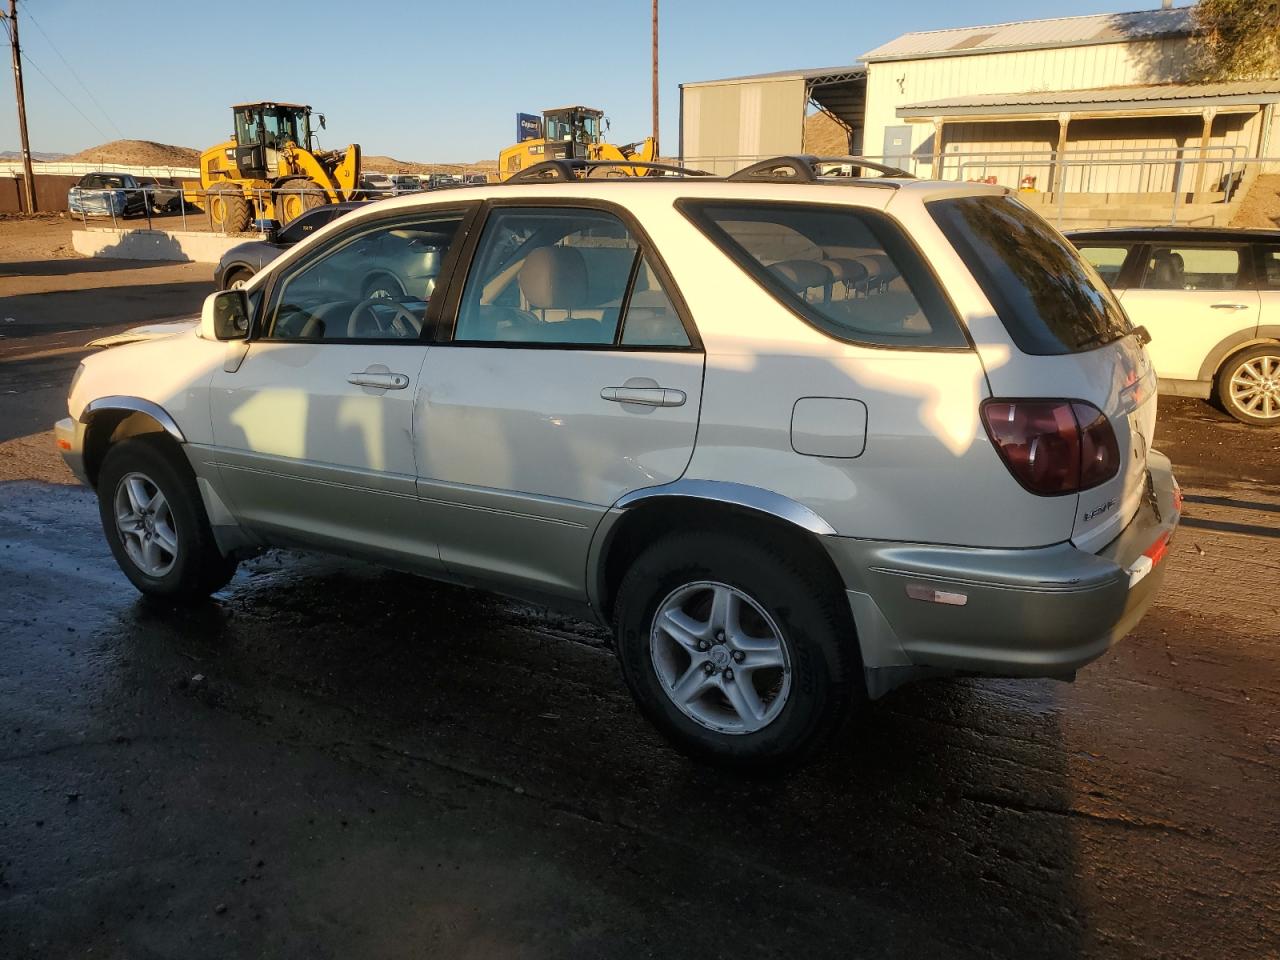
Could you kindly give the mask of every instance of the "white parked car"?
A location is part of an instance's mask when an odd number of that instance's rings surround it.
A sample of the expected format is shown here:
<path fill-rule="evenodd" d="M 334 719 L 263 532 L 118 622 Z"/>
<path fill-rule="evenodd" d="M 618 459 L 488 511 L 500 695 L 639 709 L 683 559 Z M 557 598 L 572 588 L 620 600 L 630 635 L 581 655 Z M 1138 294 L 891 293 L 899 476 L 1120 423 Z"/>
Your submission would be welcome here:
<path fill-rule="evenodd" d="M 1162 227 L 1075 231 L 1068 236 L 1113 288 L 1133 322 L 1146 328 L 1151 338 L 1149 353 L 1163 393 L 1217 399 L 1225 411 L 1244 423 L 1280 427 L 1280 231 L 1215 228 Z"/>
<path fill-rule="evenodd" d="M 1060 235 L 1003 188 L 901 179 L 818 179 L 806 161 L 789 158 L 728 178 L 576 179 L 568 163 L 534 168 L 502 185 L 396 198 L 347 214 L 284 253 L 242 288 L 211 295 L 197 329 L 101 352 L 81 365 L 56 437 L 72 470 L 98 492 L 105 534 L 122 569 L 143 593 L 186 601 L 225 586 L 239 558 L 270 545 L 331 551 L 575 610 L 611 625 L 625 678 L 647 717 L 690 754 L 738 766 L 782 764 L 809 753 L 858 704 L 915 677 L 956 674 L 1068 678 L 1119 640 L 1143 615 L 1163 575 L 1162 557 L 1181 510 L 1168 459 L 1153 451 L 1156 382 L 1142 345 L 1105 285 Z M 445 250 L 434 270 L 394 298 L 365 296 L 348 250 L 383 234 Z"/>

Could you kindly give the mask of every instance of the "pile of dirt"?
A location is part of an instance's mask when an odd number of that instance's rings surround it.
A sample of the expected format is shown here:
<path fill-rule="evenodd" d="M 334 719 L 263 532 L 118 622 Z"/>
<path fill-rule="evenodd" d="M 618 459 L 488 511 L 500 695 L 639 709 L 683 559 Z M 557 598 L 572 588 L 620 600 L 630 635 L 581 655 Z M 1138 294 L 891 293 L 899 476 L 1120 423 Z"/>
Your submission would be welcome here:
<path fill-rule="evenodd" d="M 849 155 L 848 131 L 825 112 L 817 111 L 806 117 L 804 124 L 804 152 L 820 156 Z"/>
<path fill-rule="evenodd" d="M 1280 225 L 1280 175 L 1259 175 L 1242 201 L 1239 210 L 1230 224 L 1234 227 L 1249 227 L 1274 229 Z"/>
<path fill-rule="evenodd" d="M 141 140 L 115 140 L 79 152 L 64 158 L 71 162 L 148 166 L 193 167 L 198 165 L 199 151 L 191 148 Z"/>
<path fill-rule="evenodd" d="M 362 170 L 383 173 L 399 173 L 421 175 L 440 173 L 458 175 L 478 173 L 488 174 L 497 172 L 498 165 L 496 160 L 470 163 L 427 163 L 402 160 L 383 155 L 362 154 Z"/>

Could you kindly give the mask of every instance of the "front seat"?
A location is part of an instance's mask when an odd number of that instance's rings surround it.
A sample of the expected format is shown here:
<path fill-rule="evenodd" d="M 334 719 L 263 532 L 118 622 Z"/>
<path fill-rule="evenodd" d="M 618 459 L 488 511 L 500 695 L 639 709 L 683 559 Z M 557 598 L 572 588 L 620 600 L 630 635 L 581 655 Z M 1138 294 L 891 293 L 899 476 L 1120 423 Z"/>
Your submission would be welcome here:
<path fill-rule="evenodd" d="M 604 326 L 599 320 L 588 317 L 575 318 L 572 313 L 588 306 L 589 279 L 585 261 L 580 251 L 573 247 L 550 246 L 539 248 L 531 252 L 519 270 L 518 281 L 520 291 L 528 306 L 543 322 L 530 331 L 530 339 L 561 342 L 594 343 L 604 341 Z"/>
<path fill-rule="evenodd" d="M 1154 254 L 1152 263 L 1153 277 L 1152 287 L 1165 290 L 1184 289 L 1184 263 L 1181 255 L 1169 250 L 1160 250 Z"/>

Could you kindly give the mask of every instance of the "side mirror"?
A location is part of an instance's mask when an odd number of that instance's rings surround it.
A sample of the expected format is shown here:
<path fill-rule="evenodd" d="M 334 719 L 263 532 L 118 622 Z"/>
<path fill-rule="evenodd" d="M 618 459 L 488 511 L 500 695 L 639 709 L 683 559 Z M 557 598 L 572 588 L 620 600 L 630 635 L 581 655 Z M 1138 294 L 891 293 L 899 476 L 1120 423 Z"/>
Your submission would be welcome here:
<path fill-rule="evenodd" d="M 319 114 L 318 117 L 319 123 L 322 130 L 326 128 L 326 119 L 324 114 Z"/>
<path fill-rule="evenodd" d="M 245 339 L 248 335 L 250 320 L 248 296 L 242 288 L 215 292 L 206 298 L 202 310 L 200 326 L 200 336 L 205 339 L 223 341 Z"/>

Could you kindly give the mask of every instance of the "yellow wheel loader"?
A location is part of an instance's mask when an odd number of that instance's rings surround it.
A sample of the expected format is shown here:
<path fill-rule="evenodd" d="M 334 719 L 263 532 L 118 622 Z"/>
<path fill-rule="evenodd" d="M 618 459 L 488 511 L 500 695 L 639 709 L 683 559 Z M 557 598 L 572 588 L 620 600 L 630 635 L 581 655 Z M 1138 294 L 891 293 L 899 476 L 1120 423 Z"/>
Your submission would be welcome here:
<path fill-rule="evenodd" d="M 657 159 L 657 144 L 653 137 L 628 145 L 616 145 L 603 140 L 607 123 L 601 110 L 582 106 L 570 106 L 544 111 L 538 134 L 502 150 L 499 159 L 499 176 L 502 181 L 536 163 L 557 159 L 572 159 L 653 162 Z M 645 176 L 653 172 L 641 167 L 620 166 L 609 169 L 607 176 Z M 536 123 L 537 117 L 527 117 L 530 124 Z"/>
<path fill-rule="evenodd" d="M 212 229 L 228 232 L 245 231 L 254 220 L 276 220 L 282 227 L 307 210 L 328 203 L 354 199 L 359 189 L 361 160 L 360 145 L 349 145 L 345 151 L 323 151 L 316 148 L 310 106 L 272 102 L 234 105 L 234 137 L 201 153 L 199 193 L 189 184 L 187 199 L 207 211 Z M 322 113 L 316 116 L 322 129 L 325 123 Z"/>

